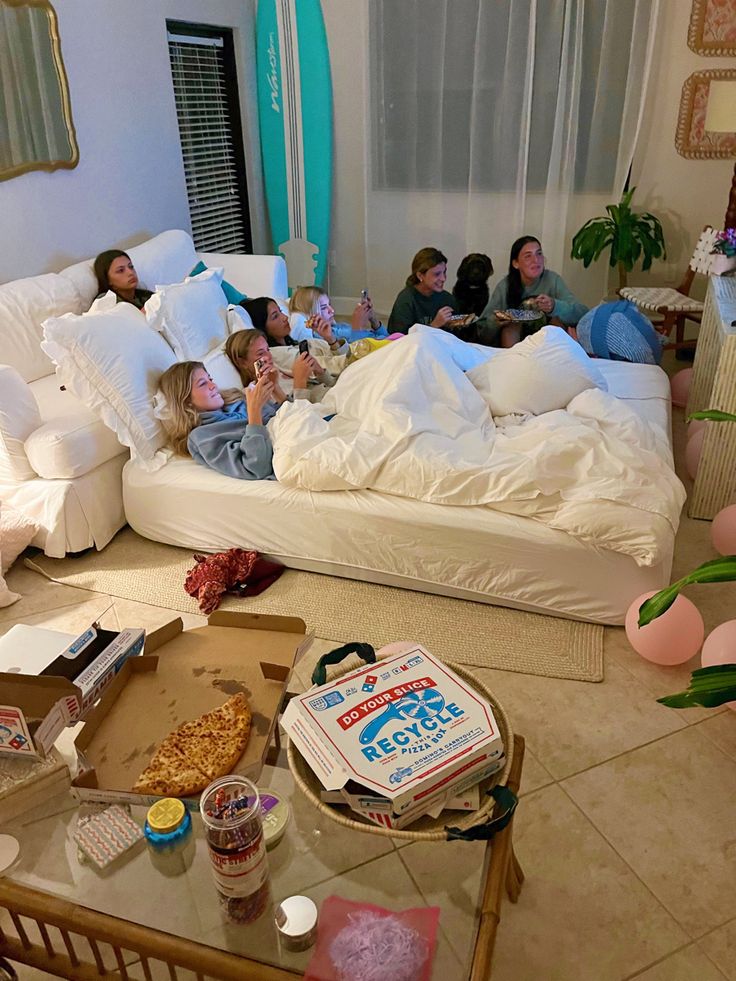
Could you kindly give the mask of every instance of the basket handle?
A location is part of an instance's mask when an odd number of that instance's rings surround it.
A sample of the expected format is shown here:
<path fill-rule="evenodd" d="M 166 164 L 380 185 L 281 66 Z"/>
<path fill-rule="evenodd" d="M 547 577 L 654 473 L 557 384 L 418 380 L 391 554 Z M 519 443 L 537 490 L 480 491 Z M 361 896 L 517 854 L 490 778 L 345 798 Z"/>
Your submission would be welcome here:
<path fill-rule="evenodd" d="M 356 654 L 368 664 L 376 663 L 376 656 L 374 648 L 368 643 L 350 642 L 323 655 L 318 661 L 313 671 L 311 678 L 313 684 L 320 686 L 326 684 L 327 666 L 338 664 L 351 654 Z"/>
<path fill-rule="evenodd" d="M 467 841 L 484 840 L 489 840 L 510 823 L 518 804 L 518 796 L 506 785 L 497 785 L 487 792 L 505 810 L 499 816 L 491 820 L 471 827 L 465 830 L 455 827 L 445 827 L 447 840 L 463 840 Z"/>

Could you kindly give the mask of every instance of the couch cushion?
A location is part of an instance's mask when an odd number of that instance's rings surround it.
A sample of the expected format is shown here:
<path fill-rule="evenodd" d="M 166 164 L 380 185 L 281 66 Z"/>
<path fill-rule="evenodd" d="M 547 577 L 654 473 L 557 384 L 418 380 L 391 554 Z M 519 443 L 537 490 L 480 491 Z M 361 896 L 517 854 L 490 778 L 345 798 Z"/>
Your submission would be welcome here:
<path fill-rule="evenodd" d="M 153 413 L 153 398 L 161 374 L 176 361 L 173 351 L 158 333 L 150 328 L 134 306 L 121 303 L 107 313 L 51 318 L 44 323 L 44 348 L 58 365 L 58 377 L 87 407 L 97 413 L 124 445 L 129 446 L 142 465 L 149 469 L 157 469 L 167 458 L 157 452 L 167 443 L 164 430 Z"/>
<path fill-rule="evenodd" d="M 24 442 L 42 423 L 38 405 L 30 387 L 15 369 L 7 365 L 0 365 L 0 481 L 23 481 L 32 479 L 37 475 L 24 450 Z"/>
<path fill-rule="evenodd" d="M 29 382 L 53 372 L 53 364 L 41 348 L 42 332 L 41 323 L 49 317 L 72 313 L 82 313 L 83 302 L 72 281 L 57 274 L 45 274 L 38 276 L 14 281 L 0 286 L 0 358 L 3 363 L 13 366 L 25 381 Z"/>
<path fill-rule="evenodd" d="M 133 262 L 140 281 L 146 288 L 153 290 L 159 285 L 178 283 L 185 279 L 199 260 L 190 235 L 182 230 L 168 230 L 141 244 L 126 250 Z"/>
<path fill-rule="evenodd" d="M 40 411 L 39 424 L 27 438 L 25 444 L 25 453 L 36 474 L 47 479 L 72 479 L 88 472 L 123 452 L 124 448 L 113 431 L 102 422 L 98 415 L 86 407 L 70 390 L 61 391 L 57 377 L 54 375 L 32 382 L 30 388 Z"/>

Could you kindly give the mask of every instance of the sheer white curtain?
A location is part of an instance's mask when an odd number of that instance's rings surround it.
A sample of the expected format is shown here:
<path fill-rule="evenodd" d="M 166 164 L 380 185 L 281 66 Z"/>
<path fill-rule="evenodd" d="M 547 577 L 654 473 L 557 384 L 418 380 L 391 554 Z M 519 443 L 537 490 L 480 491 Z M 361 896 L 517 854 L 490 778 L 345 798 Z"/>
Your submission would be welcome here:
<path fill-rule="evenodd" d="M 541 239 L 549 268 L 558 270 L 585 302 L 597 302 L 605 292 L 606 268 L 602 263 L 586 272 L 568 259 L 572 236 L 580 225 L 619 197 L 627 177 L 640 124 L 658 12 L 657 0 L 371 0 L 367 7 L 369 48 L 367 85 L 365 213 L 367 278 L 379 309 L 388 309 L 409 272 L 412 255 L 422 246 L 435 245 L 448 256 L 448 289 L 453 286 L 457 265 L 466 253 L 479 250 L 492 256 L 496 280 L 506 273 L 511 242 L 524 233 Z"/>

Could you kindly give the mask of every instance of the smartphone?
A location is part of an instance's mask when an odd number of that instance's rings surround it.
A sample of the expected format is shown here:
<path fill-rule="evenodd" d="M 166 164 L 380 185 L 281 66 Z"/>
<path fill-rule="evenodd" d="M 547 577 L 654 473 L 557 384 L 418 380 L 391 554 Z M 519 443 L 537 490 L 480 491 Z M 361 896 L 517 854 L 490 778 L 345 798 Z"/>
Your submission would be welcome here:
<path fill-rule="evenodd" d="M 254 372 L 257 381 L 270 370 L 270 366 L 269 359 L 265 358 L 259 358 L 254 363 Z"/>
<path fill-rule="evenodd" d="M 300 355 L 305 353 L 309 355 L 309 343 L 307 339 L 299 341 L 299 353 Z"/>

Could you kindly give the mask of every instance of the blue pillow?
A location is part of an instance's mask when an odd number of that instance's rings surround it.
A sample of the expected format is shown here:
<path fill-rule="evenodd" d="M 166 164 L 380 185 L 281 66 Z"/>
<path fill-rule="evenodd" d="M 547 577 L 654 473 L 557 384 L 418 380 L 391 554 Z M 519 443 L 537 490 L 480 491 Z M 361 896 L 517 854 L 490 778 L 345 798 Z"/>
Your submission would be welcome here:
<path fill-rule="evenodd" d="M 229 283 L 223 279 L 221 287 L 229 304 L 237 305 L 243 300 L 247 299 L 247 296 Z M 208 267 L 201 261 L 191 270 L 190 276 L 195 276 L 207 270 Z"/>

